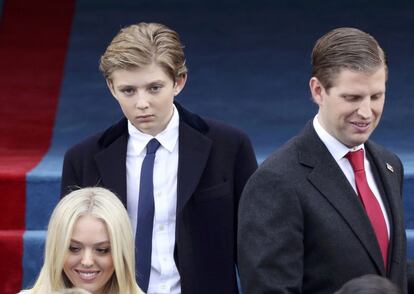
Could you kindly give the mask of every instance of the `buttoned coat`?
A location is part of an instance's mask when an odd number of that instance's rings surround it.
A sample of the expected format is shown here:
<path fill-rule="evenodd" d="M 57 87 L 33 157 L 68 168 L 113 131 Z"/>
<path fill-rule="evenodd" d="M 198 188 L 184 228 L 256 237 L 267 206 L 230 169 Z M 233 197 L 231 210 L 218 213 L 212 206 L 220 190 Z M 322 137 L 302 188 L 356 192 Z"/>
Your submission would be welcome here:
<path fill-rule="evenodd" d="M 406 292 L 406 245 L 405 228 L 403 218 L 402 195 L 403 168 L 399 158 L 370 140 L 365 143 L 368 159 L 386 209 L 390 224 L 390 239 L 388 268 L 385 269 L 376 237 L 366 213 L 356 193 L 337 163 L 316 133 L 310 121 L 301 133 L 287 143 L 268 158 L 251 177 L 246 186 L 241 199 L 239 211 L 238 256 L 242 288 L 245 294 L 256 293 L 333 293 L 349 280 L 367 274 L 375 274 L 387 277 Z"/>
<path fill-rule="evenodd" d="M 186 110 L 177 103 L 175 103 L 179 113 L 179 152 L 177 180 L 176 240 L 174 256 L 181 280 L 182 294 L 215 293 L 238 293 L 236 278 L 236 249 L 237 211 L 241 192 L 247 180 L 257 167 L 257 163 L 250 141 L 246 135 L 239 130 L 216 121 L 204 119 Z M 77 187 L 100 186 L 107 188 L 114 192 L 126 206 L 126 158 L 128 137 L 127 120 L 123 119 L 105 131 L 91 137 L 69 149 L 65 155 L 62 176 L 61 191 L 62 197 Z"/>

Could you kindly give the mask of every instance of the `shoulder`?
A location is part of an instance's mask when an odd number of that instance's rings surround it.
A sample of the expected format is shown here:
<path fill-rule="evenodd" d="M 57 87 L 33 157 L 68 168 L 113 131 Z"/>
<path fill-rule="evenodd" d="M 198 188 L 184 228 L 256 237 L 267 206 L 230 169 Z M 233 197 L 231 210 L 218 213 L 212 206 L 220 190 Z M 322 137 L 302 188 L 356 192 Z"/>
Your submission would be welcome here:
<path fill-rule="evenodd" d="M 295 141 L 293 138 L 284 145 L 276 150 L 266 158 L 248 180 L 245 190 L 246 194 L 257 193 L 261 194 L 274 193 L 271 191 L 276 191 L 280 192 L 283 190 L 289 190 L 293 188 L 292 182 L 300 181 L 304 179 L 302 175 L 304 171 L 302 165 L 299 164 Z"/>
<path fill-rule="evenodd" d="M 265 159 L 261 165 L 261 169 L 276 172 L 280 170 L 285 172 L 289 170 L 297 168 L 298 159 L 301 148 L 302 138 L 297 136 L 292 138 L 286 142 L 281 146 L 274 151 Z"/>
<path fill-rule="evenodd" d="M 69 148 L 66 152 L 65 157 L 74 155 L 79 156 L 79 154 L 88 154 L 95 153 L 109 145 L 121 136 L 128 136 L 127 127 L 127 121 L 124 117 L 122 119 L 105 130 L 101 131 L 90 136 L 77 143 Z"/>
<path fill-rule="evenodd" d="M 89 162 L 101 149 L 98 143 L 99 140 L 102 135 L 102 132 L 95 134 L 90 136 L 79 142 L 67 149 L 64 155 L 64 166 L 70 162 L 76 165 L 80 164 L 83 162 Z"/>
<path fill-rule="evenodd" d="M 184 124 L 203 135 L 207 136 L 209 138 L 214 141 L 222 141 L 226 142 L 233 141 L 241 141 L 250 142 L 250 140 L 246 133 L 240 129 L 214 119 L 205 118 L 186 109 L 182 106 L 179 103 L 175 102 L 175 106 L 177 107 L 180 117 L 180 124 Z"/>
<path fill-rule="evenodd" d="M 217 136 L 229 139 L 231 138 L 234 139 L 238 139 L 243 140 L 248 138 L 247 134 L 242 130 L 239 128 L 230 125 L 223 122 L 212 119 L 204 118 L 204 120 L 209 127 L 209 131 L 208 131 L 207 135 L 213 136 Z"/>
<path fill-rule="evenodd" d="M 389 178 L 396 180 L 395 184 L 401 185 L 404 181 L 404 167 L 399 157 L 394 153 L 386 149 L 382 146 L 371 141 L 367 141 L 365 144 L 365 148 L 371 159 L 379 171 L 381 173 L 385 175 L 393 175 Z"/>
<path fill-rule="evenodd" d="M 85 138 L 81 141 L 73 145 L 68 149 L 67 153 L 71 153 L 79 151 L 84 150 L 90 149 L 96 147 L 98 144 L 98 142 L 103 133 L 104 132 L 98 132 L 100 133 L 96 133 Z"/>
<path fill-rule="evenodd" d="M 292 177 L 300 171 L 308 172 L 310 167 L 311 168 L 324 164 L 328 161 L 334 161 L 333 157 L 317 134 L 312 124 L 310 120 L 299 133 L 290 139 L 277 149 L 263 162 L 262 167 L 282 172 L 287 175 L 293 173 Z"/>
<path fill-rule="evenodd" d="M 380 160 L 390 164 L 397 167 L 401 167 L 402 169 L 402 164 L 400 158 L 394 153 L 382 146 L 370 140 L 365 143 L 365 146 L 367 150 L 376 160 Z"/>
<path fill-rule="evenodd" d="M 397 155 L 391 151 L 387 149 L 383 146 L 371 140 L 367 140 L 369 141 L 365 142 L 365 146 L 367 147 L 368 151 L 373 152 L 376 154 L 380 154 L 383 156 L 384 156 L 395 159 L 399 159 Z"/>

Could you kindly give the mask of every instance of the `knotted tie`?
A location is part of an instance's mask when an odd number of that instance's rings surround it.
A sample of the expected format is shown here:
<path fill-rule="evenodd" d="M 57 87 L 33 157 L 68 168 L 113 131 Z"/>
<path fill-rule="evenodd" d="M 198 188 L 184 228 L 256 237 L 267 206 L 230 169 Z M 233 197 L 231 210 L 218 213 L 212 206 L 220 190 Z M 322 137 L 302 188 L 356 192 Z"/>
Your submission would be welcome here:
<path fill-rule="evenodd" d="M 153 229 L 154 211 L 153 179 L 153 173 L 155 154 L 156 151 L 160 145 L 160 144 L 155 138 L 150 140 L 146 147 L 147 149 L 146 155 L 143 161 L 141 170 L 139 196 L 137 225 L 135 241 L 136 255 L 137 277 L 138 283 L 141 289 L 145 292 L 147 292 L 149 281 L 151 266 L 152 238 Z"/>
<path fill-rule="evenodd" d="M 364 152 L 363 148 L 353 152 L 349 152 L 346 156 L 350 163 L 354 171 L 357 190 L 364 207 L 369 218 L 377 238 L 381 251 L 384 262 L 385 269 L 387 267 L 388 245 L 388 236 L 386 222 L 380 206 L 375 196 L 371 190 L 368 184 L 364 167 Z"/>

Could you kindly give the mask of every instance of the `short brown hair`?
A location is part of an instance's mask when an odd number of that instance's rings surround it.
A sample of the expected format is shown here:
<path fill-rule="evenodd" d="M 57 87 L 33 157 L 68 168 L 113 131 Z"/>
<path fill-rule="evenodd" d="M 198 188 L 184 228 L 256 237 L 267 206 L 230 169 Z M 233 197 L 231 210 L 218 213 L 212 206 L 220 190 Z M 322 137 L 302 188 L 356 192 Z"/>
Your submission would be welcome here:
<path fill-rule="evenodd" d="M 332 30 L 317 40 L 312 52 L 311 60 L 312 68 L 312 76 L 317 78 L 326 89 L 332 88 L 336 75 L 343 69 L 371 73 L 383 66 L 387 69 L 387 63 L 385 53 L 376 40 L 370 35 L 358 29 L 354 28 L 343 27 Z"/>
<path fill-rule="evenodd" d="M 138 23 L 121 29 L 108 46 L 104 54 L 101 56 L 99 69 L 103 74 L 106 79 L 110 79 L 113 72 L 119 69 L 129 70 L 146 66 L 156 62 L 174 81 L 178 77 L 188 72 L 185 63 L 185 58 L 183 50 L 184 46 L 181 43 L 178 33 L 164 25 L 156 23 Z"/>

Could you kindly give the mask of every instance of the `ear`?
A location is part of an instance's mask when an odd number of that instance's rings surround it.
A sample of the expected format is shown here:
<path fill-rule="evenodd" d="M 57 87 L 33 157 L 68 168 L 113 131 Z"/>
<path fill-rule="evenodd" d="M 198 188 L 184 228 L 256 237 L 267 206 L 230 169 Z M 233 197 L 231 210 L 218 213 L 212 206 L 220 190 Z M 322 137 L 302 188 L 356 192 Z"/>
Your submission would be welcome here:
<path fill-rule="evenodd" d="M 316 104 L 321 105 L 323 98 L 324 87 L 316 77 L 312 77 L 309 82 L 309 85 L 310 89 L 313 99 Z"/>
<path fill-rule="evenodd" d="M 112 80 L 108 79 L 106 79 L 106 82 L 109 89 L 114 98 L 117 99 L 116 95 L 115 94 L 114 86 Z"/>
<path fill-rule="evenodd" d="M 176 81 L 174 87 L 174 96 L 176 96 L 181 92 L 184 87 L 186 83 L 187 78 L 187 74 L 182 74 L 182 75 L 176 78 Z"/>

